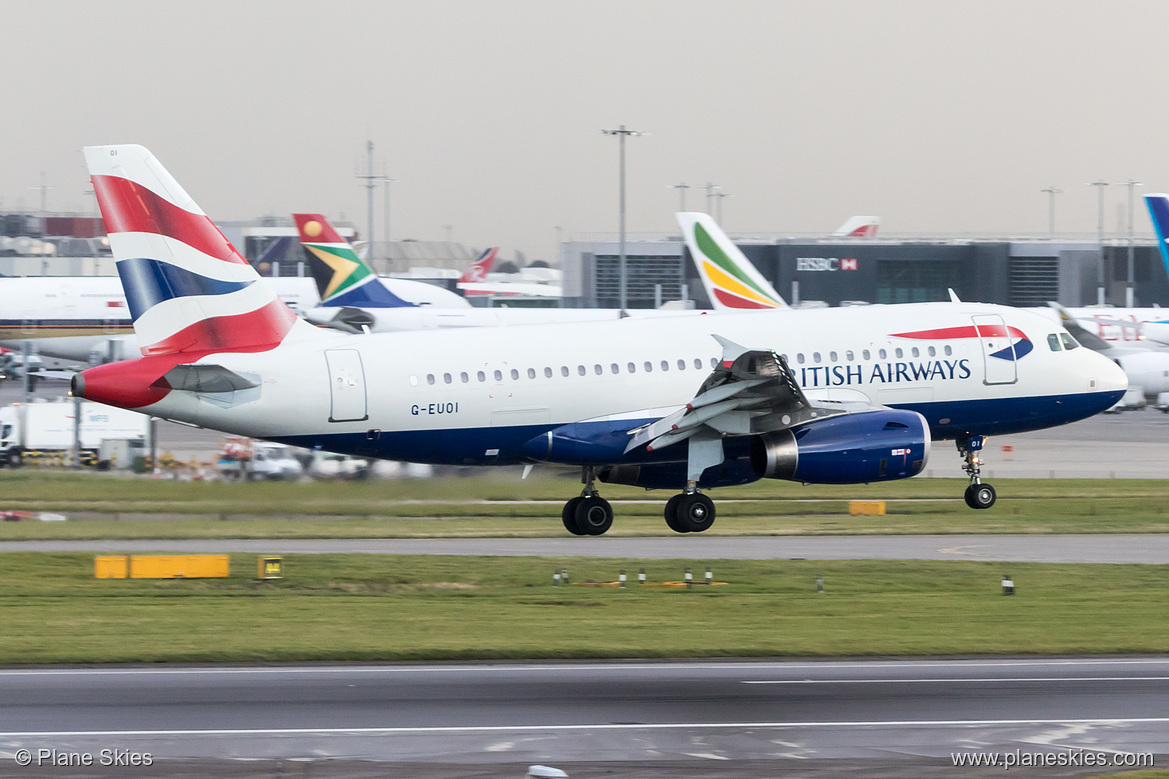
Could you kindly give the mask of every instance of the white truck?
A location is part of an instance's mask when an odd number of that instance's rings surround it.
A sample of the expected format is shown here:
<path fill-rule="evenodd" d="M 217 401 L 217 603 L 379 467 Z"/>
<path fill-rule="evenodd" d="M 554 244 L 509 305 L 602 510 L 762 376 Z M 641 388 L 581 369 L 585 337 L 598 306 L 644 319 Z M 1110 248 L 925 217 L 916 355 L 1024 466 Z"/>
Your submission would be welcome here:
<path fill-rule="evenodd" d="M 76 406 L 72 398 L 63 398 L 55 401 L 23 403 L 0 407 L 0 464 L 12 468 L 19 467 L 30 456 L 68 452 L 74 446 Z M 103 440 L 128 440 L 144 445 L 149 432 L 149 416 L 97 403 L 83 401 L 80 405 L 81 415 L 80 434 L 81 462 L 95 464 Z"/>
<path fill-rule="evenodd" d="M 292 454 L 292 449 L 286 445 L 249 439 L 236 436 L 227 436 L 217 463 L 217 470 L 221 478 L 227 481 L 235 480 L 242 481 L 280 480 L 292 481 L 298 479 L 303 471 L 303 466 Z"/>

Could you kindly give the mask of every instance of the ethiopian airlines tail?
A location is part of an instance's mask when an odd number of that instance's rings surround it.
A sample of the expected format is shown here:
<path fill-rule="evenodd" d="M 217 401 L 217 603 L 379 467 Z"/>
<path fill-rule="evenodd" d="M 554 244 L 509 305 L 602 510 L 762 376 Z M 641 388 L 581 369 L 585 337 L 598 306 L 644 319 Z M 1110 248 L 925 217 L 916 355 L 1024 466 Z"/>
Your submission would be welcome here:
<path fill-rule="evenodd" d="M 856 238 L 875 238 L 880 224 L 880 217 L 874 216 L 853 216 L 847 220 L 833 233 L 833 237 Z"/>
<path fill-rule="evenodd" d="M 359 257 L 348 242 L 340 236 L 324 216 L 320 214 L 293 213 L 302 246 L 308 255 L 312 272 L 320 293 L 322 307 L 392 308 L 411 307 L 416 305 L 397 296 L 378 281 L 376 274 Z"/>
<path fill-rule="evenodd" d="M 765 309 L 788 308 L 787 304 L 708 214 L 698 212 L 679 212 L 676 216 L 696 267 L 714 309 Z"/>
<path fill-rule="evenodd" d="M 483 251 L 458 279 L 458 283 L 480 283 L 487 281 L 487 276 L 491 271 L 495 259 L 499 251 L 499 247 L 491 247 Z"/>
<path fill-rule="evenodd" d="M 157 355 L 191 352 L 250 352 L 271 350 L 290 337 L 298 338 L 316 332 L 312 326 L 297 319 L 182 188 L 146 148 L 136 145 L 86 147 L 84 152 L 142 354 Z"/>

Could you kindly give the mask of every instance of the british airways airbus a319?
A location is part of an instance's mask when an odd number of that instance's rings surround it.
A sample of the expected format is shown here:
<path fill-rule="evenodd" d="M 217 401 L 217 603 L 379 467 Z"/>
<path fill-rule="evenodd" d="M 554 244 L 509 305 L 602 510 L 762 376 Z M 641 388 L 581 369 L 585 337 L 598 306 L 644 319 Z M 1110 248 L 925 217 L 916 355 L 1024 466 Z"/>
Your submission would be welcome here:
<path fill-rule="evenodd" d="M 572 533 L 598 535 L 610 528 L 614 512 L 597 491 L 597 481 L 678 491 L 665 505 L 666 523 L 677 532 L 703 532 L 714 522 L 715 506 L 704 490 L 772 478 L 812 483 L 859 483 L 906 478 L 922 472 L 934 440 L 955 439 L 970 479 L 965 498 L 973 508 L 990 507 L 996 492 L 980 480 L 978 455 L 983 436 L 1040 429 L 1079 420 L 1107 408 L 1123 395 L 1127 382 L 1118 366 L 1078 344 L 1057 324 L 1035 314 L 990 304 L 938 303 L 670 317 L 527 327 L 346 335 L 317 329 L 292 315 L 151 153 L 137 145 L 86 147 L 85 155 L 134 322 L 143 357 L 88 369 L 74 378 L 74 395 L 220 431 L 348 454 L 427 463 L 492 465 L 546 462 L 582 467 L 584 491 L 564 504 L 563 523 Z"/>

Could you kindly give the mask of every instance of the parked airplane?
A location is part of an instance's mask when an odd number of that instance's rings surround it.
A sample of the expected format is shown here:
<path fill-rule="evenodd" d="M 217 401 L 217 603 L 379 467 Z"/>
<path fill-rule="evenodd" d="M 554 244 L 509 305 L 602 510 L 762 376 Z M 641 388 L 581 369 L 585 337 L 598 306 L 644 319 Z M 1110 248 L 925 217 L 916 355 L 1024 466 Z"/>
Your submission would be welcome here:
<path fill-rule="evenodd" d="M 853 216 L 844 222 L 832 235 L 841 238 L 875 238 L 880 224 L 880 217 L 874 216 Z"/>
<path fill-rule="evenodd" d="M 499 247 L 491 247 L 484 250 L 468 268 L 464 272 L 458 279 L 458 283 L 477 283 L 486 282 L 488 273 L 490 273 L 499 250 Z"/>
<path fill-rule="evenodd" d="M 0 345 L 19 352 L 22 341 L 31 341 L 39 355 L 94 364 L 124 359 L 139 353 L 121 280 L 112 276 L 89 276 L 85 277 L 22 277 L 0 278 Z M 319 302 L 315 286 L 309 278 L 286 277 L 266 280 L 275 287 L 280 298 L 293 309 L 302 310 L 313 307 Z"/>
<path fill-rule="evenodd" d="M 708 214 L 700 212 L 683 212 L 676 215 L 690 250 L 691 256 L 713 307 L 717 310 L 739 310 L 784 309 L 789 307 L 783 299 Z"/>
<path fill-rule="evenodd" d="M 144 357 L 90 368 L 73 379 L 74 395 L 203 427 L 338 453 L 427 463 L 506 464 L 545 462 L 581 466 L 585 488 L 562 509 L 563 525 L 574 534 L 601 534 L 611 526 L 614 511 L 596 490 L 596 480 L 681 491 L 666 503 L 666 522 L 678 532 L 703 532 L 715 520 L 715 505 L 702 490 L 773 478 L 812 483 L 863 483 L 911 477 L 925 468 L 932 440 L 955 439 L 971 480 L 965 498 L 973 508 L 992 506 L 996 491 L 980 479 L 981 436 L 1040 429 L 1084 418 L 1111 406 L 1128 386 L 1118 366 L 1079 345 L 1057 324 L 1031 313 L 994 305 L 949 303 L 639 319 L 520 328 L 343 335 L 311 327 L 288 310 L 156 159 L 140 146 L 86 147 L 85 154 Z"/>
<path fill-rule="evenodd" d="M 310 322 L 353 333 L 469 327 L 490 327 L 620 319 L 622 313 L 616 309 L 518 308 L 473 308 L 457 295 L 424 283 L 394 279 L 381 279 L 386 288 L 322 214 L 293 214 L 322 297 L 321 305 L 303 314 Z M 450 307 L 439 304 L 417 306 L 400 298 L 412 293 L 402 285 L 426 286 L 456 299 L 460 306 Z M 484 252 L 464 277 L 489 269 L 495 250 Z M 639 317 L 652 312 L 638 312 Z"/>

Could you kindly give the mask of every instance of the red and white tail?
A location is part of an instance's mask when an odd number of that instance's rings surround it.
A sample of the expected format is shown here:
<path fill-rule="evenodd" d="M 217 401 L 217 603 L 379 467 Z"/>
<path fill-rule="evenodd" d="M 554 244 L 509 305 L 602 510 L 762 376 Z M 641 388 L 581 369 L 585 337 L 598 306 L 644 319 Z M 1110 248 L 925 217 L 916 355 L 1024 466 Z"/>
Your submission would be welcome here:
<path fill-rule="evenodd" d="M 875 238 L 880 224 L 880 216 L 852 216 L 831 235 L 835 237 L 860 238 Z"/>
<path fill-rule="evenodd" d="M 296 318 L 177 182 L 146 148 L 136 145 L 85 147 L 85 156 L 143 355 L 199 351 L 266 351 L 286 340 L 292 333 L 311 332 L 314 328 Z"/>
<path fill-rule="evenodd" d="M 487 276 L 490 272 L 495 258 L 499 250 L 499 246 L 484 250 L 479 256 L 472 265 L 468 267 L 464 273 L 458 278 L 458 283 L 480 283 L 486 281 Z"/>

